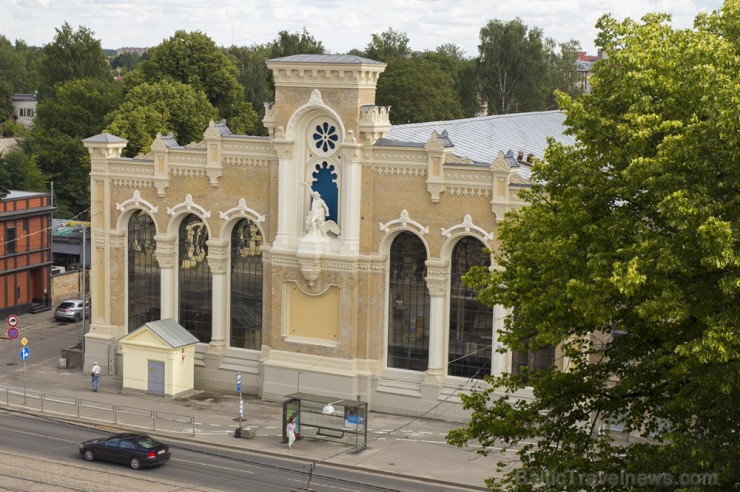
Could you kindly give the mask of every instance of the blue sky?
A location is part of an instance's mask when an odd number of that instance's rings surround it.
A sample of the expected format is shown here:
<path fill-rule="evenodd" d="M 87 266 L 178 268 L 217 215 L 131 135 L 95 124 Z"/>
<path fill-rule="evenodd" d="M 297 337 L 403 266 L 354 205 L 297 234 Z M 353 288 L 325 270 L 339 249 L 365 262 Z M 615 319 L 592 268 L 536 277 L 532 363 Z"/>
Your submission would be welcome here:
<path fill-rule="evenodd" d="M 220 0 L 216 2 L 179 0 L 0 0 L 0 33 L 13 42 L 18 38 L 30 45 L 41 46 L 53 40 L 56 30 L 66 21 L 75 29 L 81 26 L 91 29 L 107 50 L 126 46 L 147 47 L 157 45 L 180 29 L 204 32 L 220 46 L 261 44 L 272 41 L 280 30 L 301 31 L 304 27 L 332 53 L 343 53 L 354 48 L 363 49 L 370 41 L 372 34 L 385 31 L 389 26 L 408 35 L 412 50 L 431 50 L 444 43 L 454 43 L 465 51 L 467 56 L 476 56 L 480 29 L 491 19 L 510 20 L 519 16 L 528 26 L 541 28 L 546 36 L 561 42 L 576 38 L 585 51 L 594 54 L 595 23 L 602 14 L 610 12 L 620 19 L 627 17 L 638 19 L 647 12 L 664 12 L 672 14 L 674 27 L 690 28 L 697 13 L 719 9 L 722 0 L 383 0 L 280 0 Z"/>

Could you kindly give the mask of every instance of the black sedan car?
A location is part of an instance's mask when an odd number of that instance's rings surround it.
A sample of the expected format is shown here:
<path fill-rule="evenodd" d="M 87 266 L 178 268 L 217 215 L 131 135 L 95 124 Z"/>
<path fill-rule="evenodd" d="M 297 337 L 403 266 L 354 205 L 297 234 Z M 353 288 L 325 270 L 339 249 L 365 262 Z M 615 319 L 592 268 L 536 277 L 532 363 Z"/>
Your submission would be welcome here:
<path fill-rule="evenodd" d="M 147 435 L 126 433 L 124 434 L 117 434 L 109 437 L 90 440 L 83 442 L 79 447 L 80 454 L 89 462 L 97 459 L 128 464 L 131 468 L 136 469 L 163 464 L 170 459 L 171 454 L 168 446 Z"/>

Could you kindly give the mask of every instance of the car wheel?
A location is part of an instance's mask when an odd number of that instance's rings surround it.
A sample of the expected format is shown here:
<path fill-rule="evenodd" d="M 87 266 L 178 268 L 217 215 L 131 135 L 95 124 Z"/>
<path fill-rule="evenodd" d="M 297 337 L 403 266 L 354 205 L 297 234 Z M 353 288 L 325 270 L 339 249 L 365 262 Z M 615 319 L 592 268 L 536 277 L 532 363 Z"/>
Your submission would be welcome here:
<path fill-rule="evenodd" d="M 80 314 L 76 314 L 74 320 L 77 324 L 78 323 L 81 321 L 81 317 Z"/>
<path fill-rule="evenodd" d="M 139 459 L 135 457 L 133 457 L 132 459 L 131 457 L 130 465 L 132 469 L 137 470 L 141 468 L 141 463 Z"/>
<path fill-rule="evenodd" d="M 87 448 L 84 452 L 84 459 L 87 461 L 94 461 L 95 459 L 95 454 L 92 450 L 88 449 Z"/>

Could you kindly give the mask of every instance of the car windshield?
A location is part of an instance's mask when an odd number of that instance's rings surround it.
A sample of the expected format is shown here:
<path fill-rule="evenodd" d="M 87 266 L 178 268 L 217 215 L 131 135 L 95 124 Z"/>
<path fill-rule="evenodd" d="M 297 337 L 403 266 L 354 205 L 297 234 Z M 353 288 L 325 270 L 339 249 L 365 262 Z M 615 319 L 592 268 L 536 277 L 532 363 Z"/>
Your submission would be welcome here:
<path fill-rule="evenodd" d="M 144 436 L 137 438 L 137 442 L 143 447 L 146 449 L 150 449 L 160 445 L 160 443 L 154 439 L 148 436 Z"/>

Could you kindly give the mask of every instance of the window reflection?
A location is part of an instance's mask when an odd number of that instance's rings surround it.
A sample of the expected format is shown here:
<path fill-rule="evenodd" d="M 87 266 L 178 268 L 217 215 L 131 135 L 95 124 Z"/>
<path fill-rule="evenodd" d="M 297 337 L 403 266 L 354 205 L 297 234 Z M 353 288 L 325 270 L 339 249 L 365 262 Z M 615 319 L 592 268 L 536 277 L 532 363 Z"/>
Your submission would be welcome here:
<path fill-rule="evenodd" d="M 160 319 L 160 291 L 161 287 L 159 266 L 156 256 L 156 243 L 154 239 L 156 229 L 152 218 L 146 213 L 140 210 L 135 212 L 129 220 L 128 231 L 128 329 L 129 333 L 148 322 Z"/>
<path fill-rule="evenodd" d="M 185 217 L 179 226 L 178 247 L 179 277 L 178 281 L 179 293 L 179 323 L 201 342 L 208 343 L 211 338 L 212 280 L 210 269 L 206 260 L 208 252 L 207 242 L 208 238 L 207 228 L 200 218 L 192 214 Z"/>
<path fill-rule="evenodd" d="M 249 219 L 242 219 L 235 226 L 231 235 L 231 293 L 230 346 L 256 350 L 261 350 L 262 320 L 262 281 L 263 277 L 262 254 L 263 237 L 257 225 Z"/>
<path fill-rule="evenodd" d="M 411 232 L 403 232 L 396 237 L 391 247 L 390 259 L 388 345 L 388 367 L 422 371 L 426 371 L 428 364 L 430 298 L 426 285 L 426 250 L 421 240 Z"/>

